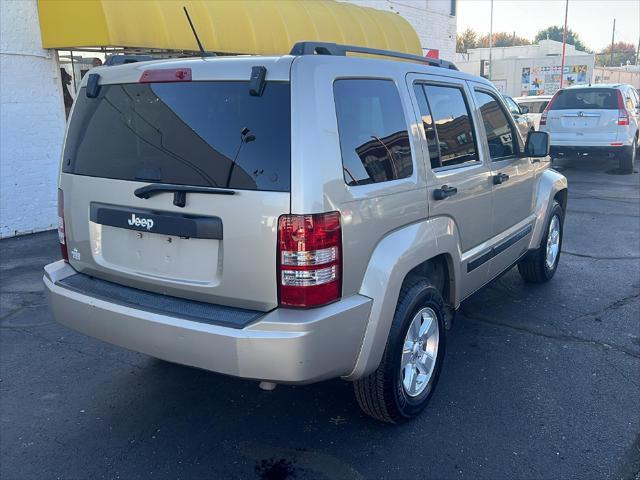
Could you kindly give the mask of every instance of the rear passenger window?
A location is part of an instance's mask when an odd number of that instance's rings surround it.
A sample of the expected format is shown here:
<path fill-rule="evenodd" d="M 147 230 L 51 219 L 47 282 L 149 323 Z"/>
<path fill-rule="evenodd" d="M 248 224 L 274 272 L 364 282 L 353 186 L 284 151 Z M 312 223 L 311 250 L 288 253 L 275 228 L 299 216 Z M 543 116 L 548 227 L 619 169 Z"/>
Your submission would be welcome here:
<path fill-rule="evenodd" d="M 485 129 L 491 160 L 496 161 L 515 156 L 517 150 L 515 141 L 516 136 L 510 123 L 503 109 L 497 99 L 490 94 L 480 91 L 475 91 L 475 95 L 479 106 Z"/>
<path fill-rule="evenodd" d="M 429 146 L 432 168 L 471 164 L 479 161 L 475 144 L 473 130 L 468 106 L 461 88 L 453 86 L 427 85 L 417 84 L 416 91 Z M 429 140 L 429 132 L 431 128 L 435 128 L 435 137 Z"/>
<path fill-rule="evenodd" d="M 334 81 L 334 94 L 343 167 L 344 181 L 351 186 L 376 183 L 405 178 L 411 176 L 413 169 L 407 124 L 398 91 L 393 81 L 368 79 L 345 79 Z"/>
<path fill-rule="evenodd" d="M 441 166 L 440 159 L 440 154 L 435 127 L 426 97 L 424 93 L 423 85 L 417 83 L 414 88 L 426 137 L 432 170 Z"/>

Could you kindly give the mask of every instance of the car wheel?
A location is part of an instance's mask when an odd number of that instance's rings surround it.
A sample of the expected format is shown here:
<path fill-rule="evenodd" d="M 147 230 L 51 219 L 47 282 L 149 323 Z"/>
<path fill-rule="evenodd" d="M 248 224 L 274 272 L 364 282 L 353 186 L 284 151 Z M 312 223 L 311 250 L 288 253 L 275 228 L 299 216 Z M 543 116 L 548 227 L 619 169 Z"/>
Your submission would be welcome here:
<path fill-rule="evenodd" d="M 638 139 L 635 137 L 632 146 L 626 152 L 622 153 L 622 157 L 620 160 L 620 169 L 622 172 L 633 173 L 634 164 L 638 150 Z"/>
<path fill-rule="evenodd" d="M 355 396 L 361 408 L 367 415 L 382 421 L 392 423 L 400 423 L 415 417 L 425 408 L 433 393 L 441 370 L 445 349 L 445 315 L 443 298 L 438 290 L 425 279 L 413 279 L 406 282 L 401 291 L 381 363 L 373 373 L 354 382 Z"/>
<path fill-rule="evenodd" d="M 528 253 L 526 257 L 518 263 L 518 271 L 525 281 L 533 283 L 543 283 L 550 280 L 556 272 L 560 257 L 562 245 L 563 226 L 564 214 L 562 208 L 558 202 L 554 201 L 550 214 L 548 218 L 543 239 L 539 248 Z"/>

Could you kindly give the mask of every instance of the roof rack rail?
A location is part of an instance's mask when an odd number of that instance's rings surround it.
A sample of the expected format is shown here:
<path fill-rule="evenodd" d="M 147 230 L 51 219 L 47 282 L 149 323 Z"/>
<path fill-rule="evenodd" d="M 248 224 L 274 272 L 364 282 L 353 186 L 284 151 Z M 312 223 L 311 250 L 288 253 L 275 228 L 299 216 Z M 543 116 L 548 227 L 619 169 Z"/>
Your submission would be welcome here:
<path fill-rule="evenodd" d="M 404 59 L 426 64 L 430 66 L 440 67 L 455 70 L 459 70 L 453 62 L 399 52 L 365 47 L 324 42 L 305 41 L 294 44 L 289 54 L 297 56 L 304 55 L 323 55 L 346 56 L 348 52 L 374 55 Z"/>

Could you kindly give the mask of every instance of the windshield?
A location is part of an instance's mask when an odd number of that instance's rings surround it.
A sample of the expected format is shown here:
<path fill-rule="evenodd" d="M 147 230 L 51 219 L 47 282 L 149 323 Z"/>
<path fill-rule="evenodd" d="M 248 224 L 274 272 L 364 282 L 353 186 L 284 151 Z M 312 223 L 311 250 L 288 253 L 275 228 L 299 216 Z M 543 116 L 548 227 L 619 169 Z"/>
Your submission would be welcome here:
<path fill-rule="evenodd" d="M 283 82 L 268 82 L 262 96 L 250 96 L 248 81 L 225 82 L 187 82 L 102 85 L 97 98 L 87 98 L 84 88 L 79 92 L 68 131 L 64 153 L 63 172 L 75 174 L 135 181 L 256 190 L 290 191 L 290 86 Z"/>
<path fill-rule="evenodd" d="M 618 108 L 618 104 L 616 90 L 609 88 L 593 88 L 589 89 L 585 88 L 575 89 L 560 90 L 550 108 L 550 110 L 562 110 L 577 109 L 581 110 L 594 109 L 603 109 L 614 110 Z"/>
<path fill-rule="evenodd" d="M 532 101 L 520 102 L 520 107 L 524 106 L 528 108 L 529 109 L 529 113 L 542 113 L 546 107 L 549 101 L 550 100 L 543 100 L 539 101 Z"/>

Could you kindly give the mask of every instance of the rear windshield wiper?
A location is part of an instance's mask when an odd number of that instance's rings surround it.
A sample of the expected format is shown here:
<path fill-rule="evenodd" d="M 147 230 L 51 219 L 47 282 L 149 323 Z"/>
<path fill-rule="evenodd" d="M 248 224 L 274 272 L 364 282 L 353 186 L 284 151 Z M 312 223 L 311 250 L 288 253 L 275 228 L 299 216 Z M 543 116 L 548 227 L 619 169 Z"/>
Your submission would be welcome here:
<path fill-rule="evenodd" d="M 135 196 L 139 198 L 147 199 L 155 195 L 166 192 L 173 192 L 174 194 L 173 205 L 180 207 L 185 207 L 186 203 L 186 193 L 199 193 L 225 195 L 233 195 L 237 193 L 234 190 L 209 187 L 204 187 L 181 185 L 177 185 L 156 183 L 144 186 L 139 188 L 134 191 Z"/>

